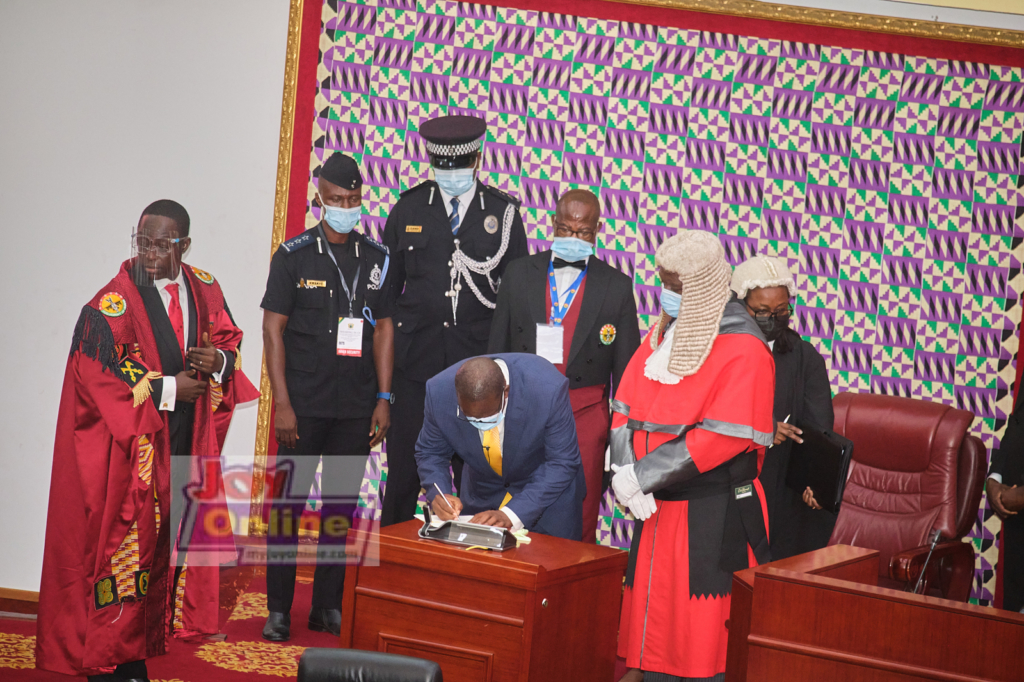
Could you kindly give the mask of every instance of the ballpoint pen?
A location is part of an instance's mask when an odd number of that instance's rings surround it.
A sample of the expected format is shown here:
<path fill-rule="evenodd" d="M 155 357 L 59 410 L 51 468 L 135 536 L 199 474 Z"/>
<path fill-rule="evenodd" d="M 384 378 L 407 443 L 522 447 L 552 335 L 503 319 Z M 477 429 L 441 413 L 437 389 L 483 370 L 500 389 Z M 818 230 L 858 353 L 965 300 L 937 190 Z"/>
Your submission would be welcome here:
<path fill-rule="evenodd" d="M 447 497 L 440 488 L 435 481 L 434 486 L 441 495 L 445 502 L 449 507 L 454 514 L 458 515 L 458 512 L 454 508 L 452 504 L 448 501 Z"/>

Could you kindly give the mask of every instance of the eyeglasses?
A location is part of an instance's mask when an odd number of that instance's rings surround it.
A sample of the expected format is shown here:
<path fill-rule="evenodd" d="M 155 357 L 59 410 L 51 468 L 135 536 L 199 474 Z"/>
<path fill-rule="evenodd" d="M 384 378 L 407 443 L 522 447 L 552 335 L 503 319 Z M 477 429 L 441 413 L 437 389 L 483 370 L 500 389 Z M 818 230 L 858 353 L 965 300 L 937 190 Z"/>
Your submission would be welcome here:
<path fill-rule="evenodd" d="M 144 235 L 133 233 L 132 236 L 133 241 L 139 254 L 144 254 L 155 249 L 158 255 L 165 256 L 170 254 L 174 245 L 183 242 L 187 238 L 160 238 L 154 239 Z"/>
<path fill-rule="evenodd" d="M 471 423 L 486 423 L 486 418 L 477 418 L 469 417 L 462 411 L 457 402 L 456 409 L 456 418 L 464 422 Z M 499 414 L 505 411 L 507 403 L 507 395 L 503 389 L 502 400 L 502 404 L 498 414 Z"/>
<path fill-rule="evenodd" d="M 560 224 L 555 226 L 555 236 L 560 237 L 575 237 L 587 241 L 592 241 L 596 234 L 596 230 L 588 229 L 586 230 L 574 231 L 563 225 Z"/>
<path fill-rule="evenodd" d="M 791 303 L 772 311 L 760 310 L 754 310 L 744 302 L 744 304 L 757 320 L 766 320 L 770 318 L 781 319 L 788 319 L 794 312 L 794 307 Z"/>

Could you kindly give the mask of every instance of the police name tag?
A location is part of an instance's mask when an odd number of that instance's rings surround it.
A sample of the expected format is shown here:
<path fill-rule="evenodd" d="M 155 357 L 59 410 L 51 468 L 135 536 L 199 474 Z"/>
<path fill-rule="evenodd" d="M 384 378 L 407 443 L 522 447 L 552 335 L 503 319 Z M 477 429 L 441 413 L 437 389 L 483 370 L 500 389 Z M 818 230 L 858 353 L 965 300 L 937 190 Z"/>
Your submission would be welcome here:
<path fill-rule="evenodd" d="M 361 318 L 350 318 L 344 317 L 339 319 L 337 341 L 337 355 L 342 356 L 357 357 L 361 357 L 362 351 L 363 324 L 364 320 Z"/>
<path fill-rule="evenodd" d="M 537 324 L 536 352 L 540 356 L 546 359 L 553 364 L 561 364 L 563 361 L 563 327 L 557 325 L 543 324 Z"/>

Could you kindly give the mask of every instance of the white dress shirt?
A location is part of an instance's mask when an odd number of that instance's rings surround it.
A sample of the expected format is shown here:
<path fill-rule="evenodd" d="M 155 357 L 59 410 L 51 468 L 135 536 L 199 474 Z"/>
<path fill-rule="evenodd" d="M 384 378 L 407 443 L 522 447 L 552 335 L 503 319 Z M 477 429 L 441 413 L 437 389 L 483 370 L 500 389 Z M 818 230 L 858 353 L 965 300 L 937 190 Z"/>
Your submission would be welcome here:
<path fill-rule="evenodd" d="M 474 200 L 474 195 L 477 189 L 477 184 L 475 180 L 473 186 L 466 192 L 458 196 L 459 202 L 459 229 L 461 230 L 467 212 L 471 202 Z M 453 197 L 439 188 L 440 194 L 446 215 L 450 215 L 452 210 L 451 201 Z"/>
<path fill-rule="evenodd" d="M 160 279 L 154 281 L 154 286 L 159 292 L 165 311 L 169 313 L 169 306 L 172 299 L 170 293 L 166 287 L 171 284 L 177 284 L 179 304 L 181 308 L 183 321 L 183 338 L 186 345 L 189 337 L 189 292 L 180 269 L 176 279 Z M 163 376 L 161 398 L 159 404 L 159 410 L 174 411 L 176 404 L 176 379 L 172 376 Z M 220 383 L 227 364 L 226 355 L 218 349 L 222 359 L 222 370 L 211 375 L 216 382 Z M 197 338 L 197 343 L 201 343 L 201 338 Z"/>
<path fill-rule="evenodd" d="M 554 275 L 556 284 L 556 288 L 559 304 L 564 304 L 565 300 L 565 294 L 583 269 L 587 267 L 589 258 L 574 263 L 567 267 L 563 267 L 554 269 Z M 552 263 L 556 256 L 552 252 Z"/>
<path fill-rule="evenodd" d="M 506 506 L 500 511 L 508 517 L 512 524 L 512 532 L 520 531 L 524 525 L 516 514 Z M 495 357 L 495 361 L 501 370 L 507 386 L 509 385 L 510 377 L 509 371 L 507 365 L 504 360 Z M 502 451 L 503 460 L 505 452 L 504 449 L 505 419 L 498 425 L 499 445 Z M 481 446 L 483 442 L 485 431 L 480 431 Z"/>

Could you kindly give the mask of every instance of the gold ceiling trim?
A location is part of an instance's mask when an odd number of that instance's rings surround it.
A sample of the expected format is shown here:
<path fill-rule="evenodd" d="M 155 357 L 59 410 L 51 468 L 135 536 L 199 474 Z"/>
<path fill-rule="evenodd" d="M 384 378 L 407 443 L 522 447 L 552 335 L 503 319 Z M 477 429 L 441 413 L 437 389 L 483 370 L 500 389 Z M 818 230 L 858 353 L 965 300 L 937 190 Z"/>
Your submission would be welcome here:
<path fill-rule="evenodd" d="M 302 14 L 303 0 L 290 0 L 290 7 L 282 103 L 280 134 L 271 251 L 271 257 L 285 237 L 293 140 L 297 86 L 297 75 L 301 42 Z M 248 533 L 252 536 L 266 535 L 266 527 L 262 520 L 269 443 L 272 394 L 264 353 L 261 370 L 260 390 L 261 394 L 258 408 Z"/>
<path fill-rule="evenodd" d="M 903 35 L 913 37 L 971 43 L 1011 48 L 1024 48 L 1024 32 L 930 21 L 898 18 L 767 3 L 754 0 L 610 0 L 619 3 L 641 5 L 785 22 L 880 33 Z"/>

